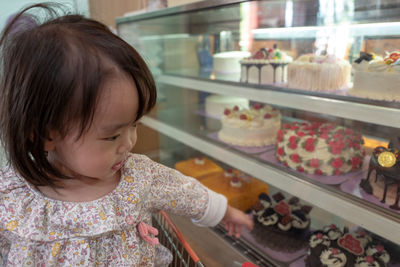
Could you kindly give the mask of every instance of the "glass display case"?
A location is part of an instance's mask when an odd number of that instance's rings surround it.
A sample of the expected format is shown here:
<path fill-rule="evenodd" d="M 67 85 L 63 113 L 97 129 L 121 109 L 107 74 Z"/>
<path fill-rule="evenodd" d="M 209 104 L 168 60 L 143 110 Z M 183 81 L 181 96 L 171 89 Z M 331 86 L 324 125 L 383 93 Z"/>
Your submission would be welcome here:
<path fill-rule="evenodd" d="M 299 250 L 290 252 L 270 247 L 262 229 L 254 233 L 245 233 L 239 245 L 257 256 L 248 258 L 262 266 L 305 266 L 306 253 L 311 251 L 309 241 L 317 229 L 322 236 L 328 235 L 323 227 L 333 224 L 343 231 L 343 236 L 323 249 L 344 250 L 348 261 L 363 257 L 368 261 L 378 258 L 377 254 L 366 255 L 371 243 L 378 247 L 382 255 L 382 245 L 392 256 L 388 266 L 400 265 L 399 253 L 400 243 L 400 164 L 398 158 L 400 147 L 400 90 L 398 86 L 400 77 L 400 25 L 400 0 L 320 0 L 218 1 L 200 2 L 153 12 L 118 18 L 117 23 L 118 34 L 138 50 L 150 67 L 158 85 L 158 106 L 153 112 L 142 119 L 142 123 L 160 133 L 160 161 L 172 167 L 178 162 L 202 156 L 215 162 L 225 170 L 233 169 L 268 185 L 271 204 L 286 203 L 290 212 L 278 213 L 279 220 L 293 221 L 294 202 L 301 202 L 309 208 L 305 215 L 311 218 L 307 236 L 303 236 L 306 244 Z M 263 214 L 255 212 L 251 213 L 259 229 L 263 224 Z M 269 135 L 271 141 L 260 144 L 256 142 L 261 136 Z M 354 243 L 361 244 L 362 253 L 352 253 Z M 212 230 L 226 237 L 221 227 Z M 359 234 L 371 236 L 363 241 Z M 282 238 L 281 242 L 292 242 Z"/>

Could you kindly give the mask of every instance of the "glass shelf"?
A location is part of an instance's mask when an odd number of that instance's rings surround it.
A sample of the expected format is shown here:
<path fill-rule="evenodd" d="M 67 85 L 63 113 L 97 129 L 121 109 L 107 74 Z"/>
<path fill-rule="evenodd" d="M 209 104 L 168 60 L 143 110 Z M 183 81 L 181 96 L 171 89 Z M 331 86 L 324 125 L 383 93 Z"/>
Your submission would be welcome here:
<path fill-rule="evenodd" d="M 218 80 L 213 74 L 199 73 L 196 75 L 186 70 L 184 75 L 162 75 L 157 78 L 157 82 L 184 88 L 205 92 L 246 98 L 250 100 L 296 109 L 324 114 L 381 125 L 392 127 L 400 127 L 400 103 L 383 101 L 376 101 L 337 94 L 332 94 L 315 92 L 285 88 L 277 86 L 259 86 L 233 82 L 233 80 L 237 79 L 237 75 L 226 75 L 218 76 Z"/>
<path fill-rule="evenodd" d="M 281 189 L 332 213 L 373 232 L 398 244 L 400 243 L 400 234 L 397 230 L 400 226 L 400 214 L 385 208 L 366 201 L 354 195 L 341 191 L 340 186 L 323 184 L 310 177 L 287 168 L 275 162 L 262 158 L 261 152 L 252 154 L 229 145 L 222 143 L 213 137 L 215 127 L 208 127 L 208 123 L 219 124 L 218 120 L 199 115 L 202 106 L 189 105 L 177 108 L 158 109 L 157 113 L 143 117 L 142 121 L 145 125 L 163 134 L 214 158 L 229 165 L 237 168 L 273 186 Z M 322 200 L 317 202 L 316 199 Z"/>

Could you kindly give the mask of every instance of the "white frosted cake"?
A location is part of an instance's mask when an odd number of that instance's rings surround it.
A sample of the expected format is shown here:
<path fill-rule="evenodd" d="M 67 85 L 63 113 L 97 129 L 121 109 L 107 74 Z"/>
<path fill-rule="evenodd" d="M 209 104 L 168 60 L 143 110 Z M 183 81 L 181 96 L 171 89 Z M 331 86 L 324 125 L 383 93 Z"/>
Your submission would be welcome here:
<path fill-rule="evenodd" d="M 240 109 L 236 106 L 232 109 L 225 109 L 221 122 L 222 122 L 222 128 L 218 133 L 219 139 L 230 144 L 248 147 L 259 147 L 272 144 L 274 143 L 281 124 L 281 116 L 279 110 L 268 105 L 262 106 L 259 104 L 255 104 L 249 109 Z"/>
<path fill-rule="evenodd" d="M 351 72 L 351 65 L 346 61 L 331 55 L 321 56 L 311 55 L 307 54 L 299 57 L 299 58 L 288 65 L 288 87 L 296 89 L 300 89 L 314 91 L 330 91 L 344 89 L 349 85 Z"/>
<path fill-rule="evenodd" d="M 380 57 L 376 57 L 372 54 L 365 53 L 361 53 L 360 58 L 355 61 L 353 65 L 353 88 L 350 93 L 357 96 L 380 100 L 385 100 L 394 101 L 392 100 L 400 101 L 400 90 L 399 86 L 400 82 L 400 52 L 391 52 L 384 59 Z"/>
<path fill-rule="evenodd" d="M 288 63 L 292 62 L 292 58 L 282 51 L 276 48 L 262 48 L 249 58 L 244 59 L 240 61 L 241 67 L 241 82 L 247 83 L 258 84 L 265 84 L 282 83 L 286 82 L 287 78 L 287 67 Z"/>
<path fill-rule="evenodd" d="M 282 128 L 278 133 L 275 153 L 278 160 L 285 165 L 297 171 L 320 175 L 340 175 L 360 169 L 365 153 L 363 146 L 363 139 L 361 135 L 348 128 L 328 123 L 299 123 L 295 122 L 290 124 L 284 124 Z"/>
<path fill-rule="evenodd" d="M 235 73 L 239 73 L 240 71 L 240 63 L 239 63 L 241 59 L 251 56 L 250 52 L 240 51 L 229 51 L 231 52 L 226 52 L 218 53 L 213 55 L 213 68 L 214 72 L 224 74 Z"/>
<path fill-rule="evenodd" d="M 241 108 L 249 108 L 249 100 L 247 99 L 237 97 L 220 95 L 211 95 L 205 98 L 205 110 L 208 115 L 219 118 L 221 117 L 223 113 L 226 108 L 232 109 L 235 105 Z"/>

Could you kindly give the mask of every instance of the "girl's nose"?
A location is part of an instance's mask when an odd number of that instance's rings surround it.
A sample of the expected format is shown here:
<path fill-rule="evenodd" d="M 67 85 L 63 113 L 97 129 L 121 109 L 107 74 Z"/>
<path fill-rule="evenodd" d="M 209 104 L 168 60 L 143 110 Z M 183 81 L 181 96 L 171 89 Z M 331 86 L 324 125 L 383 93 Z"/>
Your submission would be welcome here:
<path fill-rule="evenodd" d="M 128 132 L 123 136 L 123 139 L 118 152 L 122 154 L 128 152 L 132 150 L 134 145 L 134 134 L 136 134 L 130 131 L 126 131 Z"/>

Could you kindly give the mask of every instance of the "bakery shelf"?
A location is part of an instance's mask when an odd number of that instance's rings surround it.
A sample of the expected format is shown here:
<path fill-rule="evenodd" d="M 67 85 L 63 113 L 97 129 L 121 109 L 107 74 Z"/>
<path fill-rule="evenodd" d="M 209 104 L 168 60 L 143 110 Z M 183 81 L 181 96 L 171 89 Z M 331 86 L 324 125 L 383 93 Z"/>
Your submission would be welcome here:
<path fill-rule="evenodd" d="M 381 125 L 400 128 L 400 103 L 380 101 L 374 101 L 354 97 L 310 92 L 273 86 L 264 87 L 242 84 L 232 81 L 232 77 L 226 76 L 225 80 L 212 80 L 208 78 L 164 74 L 158 77 L 157 82 L 199 91 L 246 98 L 250 100 L 296 109 L 329 115 Z"/>
<path fill-rule="evenodd" d="M 313 38 L 317 36 L 327 36 L 340 33 L 344 34 L 348 37 L 367 36 L 382 36 L 399 35 L 400 22 L 385 22 L 383 23 L 379 23 L 347 24 L 328 26 L 312 26 L 304 27 L 270 28 L 261 28 L 252 30 L 255 39 L 271 39 L 275 40 L 284 39 Z"/>
<path fill-rule="evenodd" d="M 344 193 L 333 187 L 317 183 L 288 169 L 264 162 L 260 161 L 257 157 L 253 157 L 222 144 L 209 139 L 204 132 L 203 127 L 187 119 L 178 119 L 181 117 L 191 116 L 189 112 L 181 110 L 162 110 L 163 119 L 158 119 L 155 114 L 142 117 L 142 123 L 151 128 L 165 135 L 229 165 L 239 169 L 273 186 L 284 190 L 291 194 L 296 196 L 336 215 L 344 219 L 367 229 L 397 244 L 400 244 L 400 216 L 390 211 L 357 198 L 357 197 Z"/>

